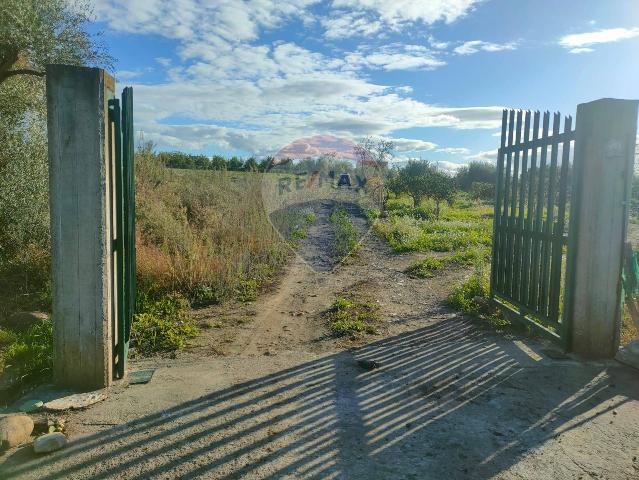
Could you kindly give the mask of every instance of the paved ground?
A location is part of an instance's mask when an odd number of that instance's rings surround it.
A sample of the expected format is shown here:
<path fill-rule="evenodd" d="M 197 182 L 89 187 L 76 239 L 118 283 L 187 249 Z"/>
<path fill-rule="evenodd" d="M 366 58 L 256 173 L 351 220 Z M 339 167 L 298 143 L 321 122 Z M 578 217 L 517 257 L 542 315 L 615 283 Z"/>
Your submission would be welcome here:
<path fill-rule="evenodd" d="M 462 273 L 453 273 L 431 280 L 410 279 L 401 272 L 412 258 L 394 255 L 377 238 L 368 239 L 358 258 L 332 272 L 310 270 L 300 258 L 293 262 L 281 285 L 254 305 L 225 309 L 223 315 L 254 320 L 208 330 L 195 347 L 174 359 L 153 359 L 134 363 L 134 368 L 158 368 L 150 384 L 114 388 L 106 401 L 66 417 L 71 444 L 61 452 L 36 458 L 29 447 L 11 450 L 0 458 L 0 478 L 59 479 L 63 478 L 270 479 L 274 478 L 407 479 L 639 479 L 639 372 L 614 363 L 582 363 L 569 359 L 553 359 L 545 346 L 533 341 L 502 336 L 482 329 L 441 305 L 451 285 Z M 322 314 L 337 293 L 353 290 L 377 299 L 383 319 L 382 334 L 357 341 L 338 341 L 328 336 Z M 376 360 L 381 367 L 368 372 L 356 364 L 361 359 Z M 199 314 L 203 322 L 221 315 L 209 309 Z"/>

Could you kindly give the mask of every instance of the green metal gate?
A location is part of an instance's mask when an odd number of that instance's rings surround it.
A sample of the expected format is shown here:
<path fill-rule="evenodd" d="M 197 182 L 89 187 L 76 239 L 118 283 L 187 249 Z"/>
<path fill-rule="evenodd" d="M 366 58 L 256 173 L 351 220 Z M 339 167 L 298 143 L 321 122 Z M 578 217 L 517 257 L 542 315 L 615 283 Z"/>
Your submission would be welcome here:
<path fill-rule="evenodd" d="M 562 132 L 560 132 L 561 114 L 554 113 L 551 134 L 549 112 L 545 112 L 540 123 L 540 112 L 504 110 L 502 120 L 501 145 L 498 151 L 491 278 L 491 298 L 509 318 L 525 322 L 544 335 L 567 347 L 568 337 L 568 323 L 562 320 L 561 304 L 567 239 L 570 165 L 575 136 L 571 116 L 564 119 Z"/>
<path fill-rule="evenodd" d="M 113 295 L 113 374 L 118 378 L 124 378 L 129 344 L 131 323 L 135 309 L 136 293 L 135 267 L 136 263 L 135 248 L 135 206 L 133 100 L 132 88 L 128 87 L 122 91 L 122 106 L 119 99 L 109 99 L 109 134 L 112 193 L 112 210 L 111 227 L 113 242 L 113 260 L 112 264 L 114 284 L 112 289 Z"/>

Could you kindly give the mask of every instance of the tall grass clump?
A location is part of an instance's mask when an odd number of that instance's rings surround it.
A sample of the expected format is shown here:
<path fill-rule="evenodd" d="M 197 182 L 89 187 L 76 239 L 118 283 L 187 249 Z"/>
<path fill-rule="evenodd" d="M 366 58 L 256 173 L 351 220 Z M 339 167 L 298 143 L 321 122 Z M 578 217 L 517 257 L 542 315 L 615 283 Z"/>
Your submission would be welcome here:
<path fill-rule="evenodd" d="M 358 235 L 349 215 L 344 207 L 338 205 L 332 212 L 329 218 L 329 220 L 333 227 L 334 233 L 334 247 L 335 251 L 339 257 L 345 257 L 354 252 L 358 245 Z"/>
<path fill-rule="evenodd" d="M 148 146 L 139 152 L 136 158 L 137 166 L 136 184 L 138 284 L 141 292 L 154 298 L 178 292 L 192 303 L 216 303 L 235 297 L 246 289 L 247 284 L 261 285 L 269 280 L 286 259 L 286 246 L 270 223 L 261 200 L 261 174 L 246 172 L 172 170 L 164 166 Z"/>

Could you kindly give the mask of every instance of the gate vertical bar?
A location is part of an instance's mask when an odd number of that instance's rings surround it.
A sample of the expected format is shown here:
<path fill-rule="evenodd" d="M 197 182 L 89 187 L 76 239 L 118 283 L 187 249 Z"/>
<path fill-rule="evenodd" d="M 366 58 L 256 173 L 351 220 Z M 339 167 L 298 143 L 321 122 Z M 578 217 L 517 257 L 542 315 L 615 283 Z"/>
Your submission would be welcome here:
<path fill-rule="evenodd" d="M 541 277 L 539 310 L 543 315 L 548 316 L 548 305 L 549 283 L 551 256 L 552 238 L 554 231 L 555 184 L 556 184 L 557 165 L 558 149 L 558 137 L 560 129 L 560 113 L 555 113 L 553 117 L 553 124 L 551 142 L 551 152 L 550 163 L 548 171 L 546 218 L 544 226 L 542 247 L 541 264 Z"/>
<path fill-rule="evenodd" d="M 521 303 L 521 294 L 522 290 L 521 285 L 522 273 L 521 275 L 524 229 L 526 192 L 528 169 L 528 150 L 526 147 L 522 153 L 522 161 L 520 182 L 519 195 L 519 209 L 516 227 L 517 233 L 515 248 L 515 252 L 514 271 L 515 271 L 514 282 L 515 287 L 513 293 L 513 298 Z M 524 144 L 528 144 L 530 132 L 530 111 L 525 111 L 523 139 Z"/>
<path fill-rule="evenodd" d="M 119 365 L 118 373 L 120 378 L 124 377 L 130 337 L 131 324 L 135 310 L 136 294 L 136 284 L 135 217 L 135 161 L 133 114 L 133 94 L 131 86 L 122 91 L 122 152 L 124 205 L 123 212 L 123 242 L 125 254 L 124 280 L 125 288 L 125 305 L 124 309 L 125 315 L 121 324 L 122 340 L 119 354 L 122 359 Z"/>
<path fill-rule="evenodd" d="M 533 222 L 535 193 L 535 175 L 536 169 L 537 147 L 533 147 L 530 158 L 530 165 L 528 183 L 528 195 L 527 214 L 525 222 L 524 237 L 521 294 L 521 300 L 524 305 L 527 305 L 529 301 L 529 292 L 528 288 L 530 277 L 530 272 L 531 258 Z M 533 126 L 532 143 L 535 144 L 538 138 L 540 115 L 540 111 L 535 111 L 533 118 Z"/>
<path fill-rule="evenodd" d="M 501 291 L 508 285 L 507 280 L 507 275 L 508 255 L 507 251 L 508 243 L 508 227 L 509 215 L 508 217 L 509 196 L 511 185 L 512 153 L 509 149 L 506 157 L 505 178 L 503 192 L 503 210 L 501 215 L 500 228 L 500 238 L 499 287 Z M 514 115 L 514 109 L 509 112 L 508 129 L 508 140 L 507 147 L 512 147 L 513 143 Z"/>
<path fill-rule="evenodd" d="M 541 141 L 540 161 L 537 178 L 537 193 L 535 213 L 535 219 L 533 224 L 532 241 L 531 272 L 531 277 L 529 299 L 529 304 L 534 310 L 538 309 L 539 301 L 540 253 L 544 199 L 545 176 L 547 152 L 547 142 L 549 126 L 549 111 L 543 113 L 543 123 Z"/>
<path fill-rule="evenodd" d="M 513 279 L 514 249 L 515 241 L 517 236 L 516 231 L 517 197 L 519 178 L 519 163 L 520 153 L 518 149 L 513 155 L 510 200 L 510 213 L 507 226 L 507 246 L 506 269 L 506 281 L 507 285 L 506 292 L 509 296 L 513 297 L 514 284 Z M 518 110 L 516 114 L 515 141 L 513 145 L 519 145 L 521 141 L 522 111 Z"/>
<path fill-rule="evenodd" d="M 493 237 L 491 270 L 491 294 L 497 286 L 499 281 L 500 237 L 501 231 L 499 227 L 501 220 L 501 208 L 504 166 L 504 152 L 508 114 L 508 111 L 504 109 L 502 115 L 502 121 L 501 140 L 500 147 L 498 151 L 497 166 L 496 170 L 497 174 L 494 205 L 493 222 Z"/>

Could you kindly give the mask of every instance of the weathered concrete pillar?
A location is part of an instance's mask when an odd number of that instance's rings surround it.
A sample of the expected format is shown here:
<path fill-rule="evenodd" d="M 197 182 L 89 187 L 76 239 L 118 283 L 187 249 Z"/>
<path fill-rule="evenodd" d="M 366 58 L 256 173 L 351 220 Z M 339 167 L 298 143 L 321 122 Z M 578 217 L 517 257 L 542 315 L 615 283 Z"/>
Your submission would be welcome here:
<path fill-rule="evenodd" d="M 100 69 L 55 65 L 49 65 L 46 72 L 47 84 L 49 170 L 52 249 L 52 262 L 54 339 L 54 377 L 59 384 L 84 389 L 107 387 L 112 382 L 112 301 L 111 271 L 112 237 L 110 229 L 110 191 L 108 141 L 108 99 L 114 96 L 114 79 Z"/>
<path fill-rule="evenodd" d="M 633 170 L 637 123 L 638 101 L 602 99 L 578 106 L 576 121 L 577 138 L 575 144 L 573 190 L 571 198 L 570 234 L 566 294 L 566 320 L 572 329 L 572 351 L 587 358 L 612 358 L 615 354 L 619 343 L 621 276 L 625 238 L 627 230 L 628 208 Z"/>

